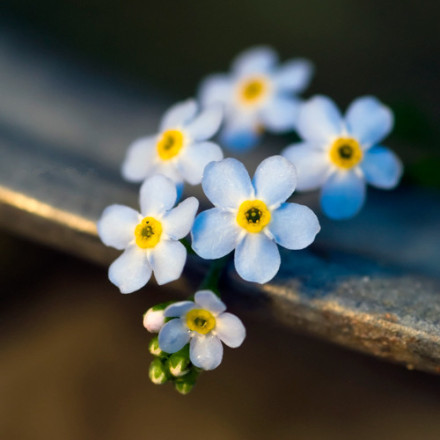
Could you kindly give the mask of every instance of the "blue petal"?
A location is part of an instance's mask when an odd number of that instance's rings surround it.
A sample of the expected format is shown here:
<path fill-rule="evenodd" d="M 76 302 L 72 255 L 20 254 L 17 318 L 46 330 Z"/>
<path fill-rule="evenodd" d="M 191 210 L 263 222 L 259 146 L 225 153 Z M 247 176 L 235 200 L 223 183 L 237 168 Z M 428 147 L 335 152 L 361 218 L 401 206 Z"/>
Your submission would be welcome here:
<path fill-rule="evenodd" d="M 216 143 L 204 141 L 206 142 L 199 142 L 189 145 L 181 155 L 178 166 L 181 176 L 189 183 L 193 185 L 200 184 L 206 165 L 211 162 L 223 159 L 223 153 L 220 147 Z"/>
<path fill-rule="evenodd" d="M 171 209 L 175 204 L 177 197 L 176 187 L 172 180 L 160 174 L 157 174 L 145 180 L 140 189 L 140 202 L 141 212 L 143 216 L 159 215 Z"/>
<path fill-rule="evenodd" d="M 122 205 L 111 205 L 104 210 L 97 224 L 97 228 L 99 236 L 105 245 L 113 247 L 120 250 L 125 249 L 134 239 L 134 232 L 137 225 L 140 221 L 141 217 L 139 213 L 133 209 Z"/>
<path fill-rule="evenodd" d="M 229 313 L 223 313 L 216 318 L 216 324 L 215 333 L 221 341 L 231 348 L 235 348 L 240 346 L 244 340 L 246 335 L 246 331 L 244 326 L 240 319 L 234 315 Z"/>
<path fill-rule="evenodd" d="M 223 106 L 219 104 L 214 104 L 202 110 L 198 116 L 190 123 L 185 127 L 185 131 L 187 131 L 192 139 L 196 141 L 200 141 L 208 139 L 212 137 L 218 130 L 222 121 L 223 117 Z"/>
<path fill-rule="evenodd" d="M 237 126 L 227 123 L 223 130 L 221 131 L 220 136 L 220 142 L 231 150 L 238 153 L 242 153 L 247 151 L 258 144 L 261 137 L 260 132 L 256 128 L 252 127 L 247 127 Z"/>
<path fill-rule="evenodd" d="M 189 197 L 183 201 L 176 207 L 165 214 L 162 220 L 162 225 L 167 236 L 175 240 L 181 239 L 189 233 L 193 225 L 195 216 L 197 212 L 199 204 L 198 200 L 194 197 Z"/>
<path fill-rule="evenodd" d="M 150 259 L 154 274 L 158 285 L 162 285 L 180 278 L 186 261 L 187 253 L 186 249 L 183 244 L 178 241 L 166 240 L 161 240 L 150 252 L 151 256 Z"/>
<path fill-rule="evenodd" d="M 234 213 L 216 208 L 212 208 L 203 212 L 196 217 L 192 231 L 192 246 L 195 252 L 204 259 L 214 259 L 223 257 L 232 251 L 236 246 L 241 230 L 236 221 Z"/>
<path fill-rule="evenodd" d="M 273 77 L 276 85 L 279 91 L 293 93 L 300 93 L 307 87 L 310 82 L 314 69 L 313 65 L 309 60 L 297 58 L 299 59 L 293 59 L 283 63 Z"/>
<path fill-rule="evenodd" d="M 160 130 L 163 131 L 170 128 L 182 127 L 194 118 L 197 112 L 197 102 L 193 99 L 189 99 L 178 103 L 174 105 L 166 111 L 161 121 Z"/>
<path fill-rule="evenodd" d="M 129 247 L 110 265 L 108 274 L 110 281 L 118 287 L 122 293 L 131 293 L 140 289 L 148 282 L 151 276 L 152 270 L 147 258 L 147 254 L 145 250 L 140 248 L 135 245 Z"/>
<path fill-rule="evenodd" d="M 228 75 L 222 74 L 213 74 L 204 79 L 201 84 L 199 90 L 199 101 L 205 106 L 210 105 L 216 103 L 224 103 L 228 102 L 230 95 L 232 91 L 232 81 Z"/>
<path fill-rule="evenodd" d="M 188 343 L 190 339 L 190 334 L 187 328 L 183 322 L 181 318 L 176 318 L 166 323 L 161 329 L 159 333 L 159 346 L 161 350 L 167 353 L 174 353 L 178 351 L 184 347 Z"/>
<path fill-rule="evenodd" d="M 343 172 L 335 172 L 327 181 L 323 187 L 321 194 L 321 203 L 324 213 L 329 217 L 336 220 L 350 218 L 357 214 L 364 202 L 365 198 L 365 183 L 363 178 L 354 170 Z"/>
<path fill-rule="evenodd" d="M 319 148 L 315 148 L 312 144 L 302 143 L 298 143 L 290 146 L 283 150 L 281 154 L 294 164 L 297 171 L 297 179 L 298 177 L 297 188 L 300 191 L 307 191 L 314 190 L 321 187 L 324 184 L 328 177 L 331 169 L 331 165 L 329 161 L 327 152 Z"/>
<path fill-rule="evenodd" d="M 261 116 L 264 127 L 275 133 L 281 133 L 287 131 L 292 130 L 296 127 L 301 104 L 300 100 L 292 97 L 282 96 L 276 96 L 262 109 Z"/>
<path fill-rule="evenodd" d="M 223 354 L 223 347 L 219 339 L 211 334 L 205 336 L 201 335 L 197 335 L 191 340 L 190 347 L 190 360 L 195 366 L 206 370 L 211 370 L 217 367 L 221 363 Z"/>
<path fill-rule="evenodd" d="M 279 269 L 281 260 L 277 245 L 263 233 L 248 233 L 236 248 L 234 261 L 237 272 L 241 277 L 247 281 L 256 282 L 262 284 L 268 282 L 275 276 Z"/>
<path fill-rule="evenodd" d="M 247 171 L 243 164 L 237 160 L 232 158 L 228 158 L 218 162 L 212 162 L 207 165 L 205 169 L 202 184 L 203 190 L 210 201 L 216 206 L 223 208 L 231 208 L 236 209 L 245 200 L 251 199 L 254 193 L 252 184 Z"/>
<path fill-rule="evenodd" d="M 312 210 L 305 206 L 293 203 L 284 203 L 277 209 L 272 212 L 272 217 L 268 227 L 276 242 L 287 249 L 296 250 L 302 249 L 308 246 L 314 241 L 316 234 L 320 231 L 320 227 L 318 219 Z"/>
<path fill-rule="evenodd" d="M 361 164 L 361 167 L 368 183 L 379 188 L 386 189 L 391 189 L 397 185 L 401 177 L 403 171 L 403 167 L 401 162 L 397 156 L 393 152 L 386 148 L 381 146 L 376 146 L 367 151 Z"/>
<path fill-rule="evenodd" d="M 266 72 L 270 71 L 277 61 L 278 57 L 275 51 L 271 48 L 267 46 L 257 46 L 247 50 L 238 55 L 233 62 L 232 66 L 232 70 L 239 75 L 245 75 Z"/>
<path fill-rule="evenodd" d="M 225 311 L 226 307 L 224 303 L 219 299 L 219 297 L 209 290 L 198 291 L 195 295 L 195 303 L 205 309 L 210 311 L 216 315 L 221 313 Z"/>
<path fill-rule="evenodd" d="M 393 115 L 390 109 L 375 98 L 370 96 L 357 98 L 349 107 L 346 114 L 347 129 L 363 146 L 367 148 L 381 141 L 392 129 L 394 121 Z"/>
<path fill-rule="evenodd" d="M 339 135 L 343 130 L 343 121 L 340 112 L 332 100 L 325 96 L 318 95 L 305 102 L 301 107 L 298 119 L 297 131 L 304 140 L 321 144 L 328 144 L 334 137 Z"/>
<path fill-rule="evenodd" d="M 167 307 L 164 312 L 164 316 L 168 318 L 173 317 L 181 317 L 187 313 L 191 309 L 195 308 L 195 303 L 192 301 L 182 301 L 171 304 Z"/>
<path fill-rule="evenodd" d="M 288 159 L 278 155 L 272 156 L 262 161 L 260 165 L 258 166 L 253 179 L 253 184 L 255 188 L 256 198 L 265 202 L 269 207 L 278 206 L 289 198 L 295 189 L 297 180 L 295 167 Z"/>

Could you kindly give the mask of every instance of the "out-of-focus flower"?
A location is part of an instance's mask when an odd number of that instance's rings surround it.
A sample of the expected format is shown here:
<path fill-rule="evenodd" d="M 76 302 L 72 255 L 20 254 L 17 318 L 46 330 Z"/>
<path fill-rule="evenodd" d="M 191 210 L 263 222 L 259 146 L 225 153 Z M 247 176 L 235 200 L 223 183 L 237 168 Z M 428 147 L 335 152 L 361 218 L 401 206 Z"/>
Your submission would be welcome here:
<path fill-rule="evenodd" d="M 293 59 L 279 65 L 276 52 L 268 47 L 263 46 L 250 49 L 240 54 L 233 62 L 230 74 L 215 74 L 208 77 L 201 84 L 199 95 L 203 105 L 210 105 L 216 103 L 223 103 L 225 110 L 225 122 L 221 134 L 222 143 L 234 150 L 241 151 L 248 149 L 256 145 L 262 132 L 266 129 L 275 133 L 279 133 L 295 129 L 300 101 L 296 95 L 304 90 L 309 83 L 313 70 L 312 64 L 304 59 Z"/>
<path fill-rule="evenodd" d="M 298 190 L 305 191 L 321 188 L 321 203 L 324 214 L 333 219 L 343 219 L 352 217 L 360 210 L 364 202 L 366 193 L 366 182 L 380 189 L 392 189 L 399 183 L 403 168 L 399 159 L 392 151 L 378 144 L 391 131 L 393 124 L 393 115 L 390 109 L 375 98 L 369 96 L 358 98 L 352 102 L 343 118 L 335 104 L 327 96 L 315 96 L 302 106 L 298 122 L 298 133 L 303 138 L 303 142 L 291 145 L 281 153 L 296 166 L 298 173 Z"/>
<path fill-rule="evenodd" d="M 158 134 L 138 139 L 130 146 L 122 166 L 122 174 L 125 179 L 135 182 L 140 182 L 153 174 L 162 174 L 168 177 L 176 183 L 187 182 L 193 185 L 200 183 L 205 166 L 210 162 L 222 159 L 223 155 L 221 148 L 217 144 L 208 141 L 217 131 L 221 123 L 223 115 L 221 105 L 212 105 L 199 112 L 196 102 L 191 99 L 172 106 L 163 116 Z"/>
<path fill-rule="evenodd" d="M 279 270 L 281 260 L 277 244 L 289 249 L 296 250 L 303 249 L 312 243 L 320 229 L 317 217 L 308 207 L 294 203 L 284 203 L 295 189 L 296 181 L 295 167 L 286 159 L 281 156 L 273 156 L 266 159 L 258 166 L 252 182 L 243 164 L 237 160 L 229 158 L 208 165 L 205 171 L 202 184 L 205 194 L 216 207 L 203 212 L 196 217 L 192 231 L 192 248 L 204 259 L 216 259 L 226 255 L 235 249 L 235 267 L 239 275 L 245 280 L 261 283 L 271 280 Z"/>
<path fill-rule="evenodd" d="M 234 348 L 241 345 L 245 337 L 245 329 L 239 318 L 232 314 L 225 312 L 226 306 L 212 291 L 203 290 L 196 293 L 194 301 L 183 301 L 170 305 L 165 311 L 165 317 L 173 318 L 162 327 L 159 334 L 159 346 L 165 353 L 174 353 L 180 351 L 189 341 L 190 345 L 189 355 L 192 365 L 206 370 L 212 370 L 222 362 L 223 350 L 222 342 L 228 346 Z"/>
<path fill-rule="evenodd" d="M 177 196 L 176 188 L 173 182 L 164 176 L 156 175 L 146 180 L 140 188 L 140 203 L 141 213 L 129 207 L 120 205 L 111 205 L 105 209 L 97 225 L 98 233 L 104 244 L 125 251 L 109 267 L 109 278 L 112 283 L 119 287 L 121 293 L 130 293 L 140 289 L 148 282 L 153 272 L 159 286 L 180 278 L 186 259 L 187 252 L 183 244 L 178 241 L 189 233 L 199 204 L 197 198 L 189 197 L 173 209 Z"/>

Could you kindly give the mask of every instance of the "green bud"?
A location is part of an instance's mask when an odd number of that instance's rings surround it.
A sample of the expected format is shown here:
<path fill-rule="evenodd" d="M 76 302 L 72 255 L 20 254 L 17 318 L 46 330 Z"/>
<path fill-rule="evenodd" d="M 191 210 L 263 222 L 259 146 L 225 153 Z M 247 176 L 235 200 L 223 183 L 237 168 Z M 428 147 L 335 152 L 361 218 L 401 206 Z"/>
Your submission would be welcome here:
<path fill-rule="evenodd" d="M 162 384 L 168 381 L 168 374 L 167 370 L 165 366 L 159 358 L 155 358 L 151 363 L 149 369 L 149 377 L 151 381 L 155 384 Z"/>
<path fill-rule="evenodd" d="M 155 356 L 162 356 L 166 353 L 160 349 L 159 344 L 158 338 L 157 336 L 153 338 L 150 340 L 148 347 L 150 353 Z"/>
<path fill-rule="evenodd" d="M 189 393 L 193 388 L 195 385 L 197 378 L 199 374 L 197 370 L 193 367 L 189 371 L 185 376 L 175 379 L 175 388 L 180 394 L 185 395 Z"/>
<path fill-rule="evenodd" d="M 171 374 L 175 377 L 179 377 L 183 376 L 188 373 L 190 364 L 188 349 L 183 349 L 171 355 L 168 361 L 168 368 Z"/>

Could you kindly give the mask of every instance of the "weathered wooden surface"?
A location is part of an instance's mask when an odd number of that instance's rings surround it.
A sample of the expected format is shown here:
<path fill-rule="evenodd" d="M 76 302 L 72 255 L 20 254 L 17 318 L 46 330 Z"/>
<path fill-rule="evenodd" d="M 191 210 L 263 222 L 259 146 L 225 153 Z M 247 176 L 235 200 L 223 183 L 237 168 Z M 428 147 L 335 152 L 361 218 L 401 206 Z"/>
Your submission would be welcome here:
<path fill-rule="evenodd" d="M 130 87 L 104 75 L 80 70 L 68 62 L 46 54 L 10 37 L 0 42 L 0 225 L 4 228 L 105 265 L 117 254 L 101 244 L 97 238 L 95 223 L 104 207 L 112 203 L 122 203 L 136 207 L 138 186 L 124 183 L 119 173 L 119 166 L 129 142 L 140 135 L 154 132 L 166 104 L 147 91 L 136 93 Z M 230 269 L 226 291 L 239 293 L 239 300 L 248 307 L 257 307 L 261 314 L 332 341 L 388 360 L 405 363 L 409 367 L 440 373 L 440 207 L 438 194 L 405 188 L 391 193 L 371 193 L 364 211 L 354 220 L 338 223 L 322 219 L 323 228 L 315 245 L 308 251 L 284 253 L 281 271 L 271 283 L 261 287 L 243 282 Z M 269 152 L 260 148 L 250 159 L 250 168 Z M 197 259 L 191 258 L 185 276 L 200 269 Z M 312 198 L 296 197 L 295 201 L 312 202 Z"/>

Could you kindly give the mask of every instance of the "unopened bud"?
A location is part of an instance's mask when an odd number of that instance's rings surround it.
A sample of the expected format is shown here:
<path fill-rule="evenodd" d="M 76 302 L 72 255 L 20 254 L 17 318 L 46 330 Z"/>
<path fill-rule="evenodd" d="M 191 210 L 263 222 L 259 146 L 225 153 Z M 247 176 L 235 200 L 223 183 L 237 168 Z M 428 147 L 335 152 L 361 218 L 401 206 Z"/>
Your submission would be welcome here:
<path fill-rule="evenodd" d="M 180 394 L 185 395 L 189 393 L 193 388 L 195 386 L 196 380 L 199 374 L 194 367 L 190 369 L 190 371 L 184 376 L 176 379 L 175 382 L 175 388 Z"/>
<path fill-rule="evenodd" d="M 171 374 L 175 377 L 179 377 L 183 376 L 188 373 L 190 362 L 188 349 L 186 345 L 182 350 L 171 355 L 168 361 L 168 367 Z"/>
<path fill-rule="evenodd" d="M 164 324 L 165 319 L 164 314 L 164 310 L 169 303 L 164 303 L 155 306 L 147 310 L 147 311 L 143 316 L 143 325 L 149 332 L 154 333 L 158 333 L 161 328 Z"/>
<path fill-rule="evenodd" d="M 166 368 L 162 362 L 159 358 L 155 358 L 151 363 L 149 369 L 149 377 L 151 381 L 155 384 L 162 384 L 168 381 L 168 374 Z"/>
<path fill-rule="evenodd" d="M 149 347 L 148 345 L 149 351 L 150 353 L 155 356 L 160 356 L 164 355 L 164 352 L 160 349 L 159 344 L 158 338 L 156 335 L 149 343 Z"/>

